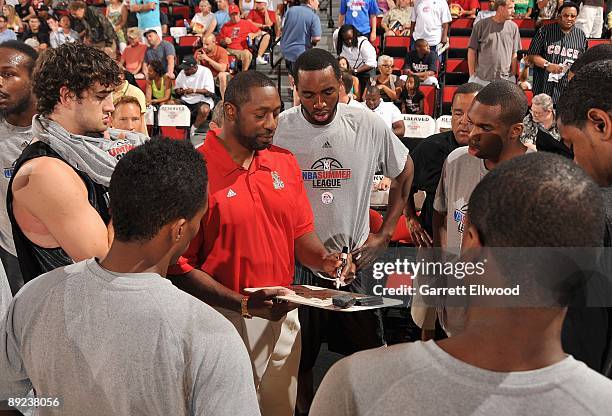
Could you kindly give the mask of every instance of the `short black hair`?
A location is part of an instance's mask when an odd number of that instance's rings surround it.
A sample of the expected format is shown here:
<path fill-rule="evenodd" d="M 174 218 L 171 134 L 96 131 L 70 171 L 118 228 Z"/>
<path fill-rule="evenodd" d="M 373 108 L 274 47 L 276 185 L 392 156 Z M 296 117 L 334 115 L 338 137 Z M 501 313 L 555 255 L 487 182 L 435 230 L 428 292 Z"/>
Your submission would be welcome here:
<path fill-rule="evenodd" d="M 428 44 L 427 40 L 426 40 L 422 38 L 415 40 L 415 45 L 427 43 Z"/>
<path fill-rule="evenodd" d="M 2 14 L 0 14 L 0 19 L 3 19 L 6 23 L 8 20 L 8 18 Z"/>
<path fill-rule="evenodd" d="M 499 118 L 504 124 L 509 125 L 522 122 L 529 109 L 527 97 L 521 88 L 517 85 L 511 82 L 504 80 L 497 80 L 490 83 L 480 90 L 475 100 L 482 104 L 490 106 L 500 106 L 501 110 Z"/>
<path fill-rule="evenodd" d="M 478 94 L 484 87 L 480 84 L 472 82 L 468 82 L 461 85 L 457 88 L 453 94 L 452 100 L 451 103 L 454 104 L 455 97 L 458 95 L 463 94 Z"/>
<path fill-rule="evenodd" d="M 253 88 L 276 87 L 276 83 L 263 73 L 256 71 L 250 70 L 246 71 L 240 72 L 230 80 L 227 86 L 224 97 L 224 101 L 233 104 L 239 109 L 244 104 L 256 98 L 251 96 L 251 91 Z"/>
<path fill-rule="evenodd" d="M 37 51 L 33 48 L 22 41 L 14 40 L 9 40 L 11 41 L 6 41 L 0 44 L 0 49 L 9 49 L 20 53 L 28 58 L 26 66 L 31 77 L 37 60 L 39 55 Z"/>
<path fill-rule="evenodd" d="M 376 94 L 380 95 L 380 91 L 378 87 L 374 85 L 368 85 L 365 89 L 364 94 L 364 98 L 366 94 L 369 95 Z"/>
<path fill-rule="evenodd" d="M 577 12 L 580 10 L 580 6 L 576 3 L 572 1 L 564 1 L 561 6 L 559 6 L 557 13 L 557 15 L 560 15 L 563 9 L 564 10 L 566 8 L 575 8 Z"/>
<path fill-rule="evenodd" d="M 149 63 L 149 67 L 154 70 L 155 73 L 161 76 L 163 76 L 165 73 L 162 62 L 159 60 L 154 60 Z"/>
<path fill-rule="evenodd" d="M 353 86 L 353 76 L 351 72 L 347 70 L 342 70 L 341 73 L 341 81 L 344 87 L 346 93 L 348 94 L 350 93 Z"/>
<path fill-rule="evenodd" d="M 337 55 L 340 55 L 342 51 L 343 41 L 343 35 L 349 31 L 353 31 L 354 36 L 353 37 L 351 45 L 353 47 L 357 46 L 359 32 L 357 30 L 352 24 L 343 24 L 339 29 L 337 37 L 336 45 L 336 49 Z"/>
<path fill-rule="evenodd" d="M 60 89 L 65 86 L 79 98 L 97 82 L 106 87 L 115 87 L 121 83 L 120 75 L 122 71 L 114 60 L 101 50 L 75 42 L 76 43 L 67 43 L 53 49 L 51 48 L 44 51 L 39 58 L 33 73 L 33 91 L 38 98 L 37 107 L 38 113 L 44 116 L 51 114 L 60 99 Z"/>
<path fill-rule="evenodd" d="M 606 43 L 604 44 L 600 44 L 590 48 L 581 55 L 571 66 L 570 70 L 574 73 L 578 72 L 582 68 L 587 65 L 593 62 L 601 61 L 605 60 L 612 59 L 612 43 Z"/>
<path fill-rule="evenodd" d="M 604 231 L 604 213 L 600 190 L 582 169 L 570 160 L 547 152 L 533 152 L 502 163 L 483 178 L 471 194 L 468 206 L 469 221 L 477 228 L 484 245 L 491 247 L 594 247 L 602 245 Z"/>
<path fill-rule="evenodd" d="M 299 71 L 314 71 L 323 70 L 331 66 L 337 79 L 340 79 L 341 75 L 341 70 L 337 58 L 327 51 L 319 48 L 313 48 L 301 54 L 298 58 L 293 66 L 293 77 L 297 86 L 299 83 Z"/>
<path fill-rule="evenodd" d="M 568 84 L 565 90 L 560 97 L 557 106 L 557 116 L 564 125 L 571 125 L 582 128 L 587 119 L 587 114 L 590 109 L 596 108 L 608 112 L 612 112 L 612 101 L 610 98 L 610 91 L 612 91 L 612 60 L 604 60 L 591 63 L 580 69 Z"/>
<path fill-rule="evenodd" d="M 117 164 L 111 178 L 110 187 L 110 206 L 115 236 L 118 241 L 126 242 L 135 241 L 147 241 L 156 236 L 162 227 L 172 221 L 182 218 L 191 219 L 205 205 L 207 192 L 207 173 L 205 161 L 189 142 L 166 139 L 151 140 L 127 153 Z"/>

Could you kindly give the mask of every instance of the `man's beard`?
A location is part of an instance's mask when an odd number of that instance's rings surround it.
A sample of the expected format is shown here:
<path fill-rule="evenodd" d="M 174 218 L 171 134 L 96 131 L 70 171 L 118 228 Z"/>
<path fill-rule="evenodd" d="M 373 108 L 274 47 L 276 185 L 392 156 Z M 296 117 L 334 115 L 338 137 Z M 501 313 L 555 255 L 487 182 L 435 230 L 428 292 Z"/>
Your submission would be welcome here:
<path fill-rule="evenodd" d="M 26 96 L 12 106 L 0 110 L 0 118 L 6 119 L 6 117 L 26 112 L 30 104 L 30 96 Z"/>

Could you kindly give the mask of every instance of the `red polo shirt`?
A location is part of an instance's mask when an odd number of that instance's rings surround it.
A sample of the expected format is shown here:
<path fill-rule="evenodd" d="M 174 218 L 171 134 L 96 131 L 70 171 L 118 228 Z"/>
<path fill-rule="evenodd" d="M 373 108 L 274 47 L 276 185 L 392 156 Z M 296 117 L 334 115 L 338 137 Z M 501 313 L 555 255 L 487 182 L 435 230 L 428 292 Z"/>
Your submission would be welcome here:
<path fill-rule="evenodd" d="M 219 130 L 210 130 L 207 135 L 203 145 L 198 149 L 204 156 L 207 162 L 209 185 L 209 208 L 202 221 L 200 231 L 176 266 L 171 267 L 170 274 L 182 274 L 198 267 L 225 286 L 235 291 L 240 291 L 244 288 L 292 284 L 294 272 L 294 241 L 306 233 L 314 231 L 313 216 L 303 183 L 300 169 L 296 160 L 289 151 L 273 146 L 267 150 L 257 152 L 248 170 L 241 167 L 234 162 L 218 138 Z"/>

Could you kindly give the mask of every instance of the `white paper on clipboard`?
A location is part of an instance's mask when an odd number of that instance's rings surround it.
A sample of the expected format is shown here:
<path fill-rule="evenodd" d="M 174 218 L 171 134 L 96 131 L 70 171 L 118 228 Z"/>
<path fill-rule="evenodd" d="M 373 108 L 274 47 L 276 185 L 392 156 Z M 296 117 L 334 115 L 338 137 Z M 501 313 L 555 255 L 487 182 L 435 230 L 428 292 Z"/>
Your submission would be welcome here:
<path fill-rule="evenodd" d="M 278 296 L 277 299 L 283 300 L 298 304 L 339 312 L 355 312 L 367 310 L 399 306 L 403 305 L 403 302 L 400 300 L 383 297 L 383 304 L 371 306 L 352 306 L 348 308 L 341 308 L 337 307 L 332 304 L 332 297 L 341 294 L 351 294 L 351 292 L 342 291 L 314 286 L 306 285 L 293 285 L 287 289 L 299 291 L 301 288 L 306 292 L 305 295 L 293 294 L 282 296 Z M 243 289 L 245 292 L 250 293 L 261 289 L 272 288 L 281 288 L 281 286 L 270 286 L 272 287 L 250 288 Z M 353 294 L 358 298 L 359 294 Z"/>

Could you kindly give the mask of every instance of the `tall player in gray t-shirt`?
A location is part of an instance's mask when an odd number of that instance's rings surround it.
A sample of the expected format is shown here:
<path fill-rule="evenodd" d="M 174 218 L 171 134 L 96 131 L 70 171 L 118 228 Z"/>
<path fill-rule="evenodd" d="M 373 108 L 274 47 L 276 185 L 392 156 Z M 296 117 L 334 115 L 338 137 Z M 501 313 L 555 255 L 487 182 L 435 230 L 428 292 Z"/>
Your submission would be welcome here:
<path fill-rule="evenodd" d="M 412 181 L 413 166 L 407 150 L 394 134 L 375 113 L 338 103 L 341 73 L 336 59 L 324 49 L 313 49 L 301 54 L 294 65 L 294 76 L 301 105 L 283 112 L 279 117 L 274 143 L 293 152 L 300 165 L 308 197 L 314 213 L 316 233 L 329 251 L 340 251 L 344 246 L 348 247 L 358 268 L 357 278 L 347 289 L 353 291 L 365 291 L 368 284 L 367 268 L 387 246 L 406 202 Z M 346 354 L 384 344 L 379 317 L 372 313 L 330 314 L 335 330 L 327 333 L 330 349 Z M 393 178 L 389 195 L 389 205 L 381 230 L 375 234 L 369 233 L 369 207 L 373 176 L 377 170 L 382 170 L 385 176 Z M 302 376 L 311 369 L 318 353 L 322 331 L 312 328 L 317 325 L 314 316 L 310 319 L 306 316 L 309 312 L 302 309 L 300 315 L 303 343 L 301 369 Z M 308 270 L 297 266 L 296 282 L 325 286 L 326 282 Z M 302 387 L 306 381 L 301 377 Z M 309 311 L 314 315 L 319 311 Z"/>
<path fill-rule="evenodd" d="M 207 171 L 201 155 L 188 143 L 165 140 L 149 141 L 125 155 L 117 164 L 110 183 L 110 206 L 113 214 L 114 240 L 104 260 L 92 258 L 42 275 L 26 284 L 13 300 L 5 317 L 0 323 L 0 409 L 4 399 L 10 406 L 16 403 L 6 399 L 24 397 L 31 387 L 39 398 L 45 398 L 45 410 L 56 410 L 63 415 L 202 415 L 227 416 L 260 414 L 253 382 L 251 366 L 244 344 L 231 324 L 212 308 L 173 286 L 165 277 L 168 266 L 176 261 L 198 231 L 201 219 L 207 208 Z"/>

